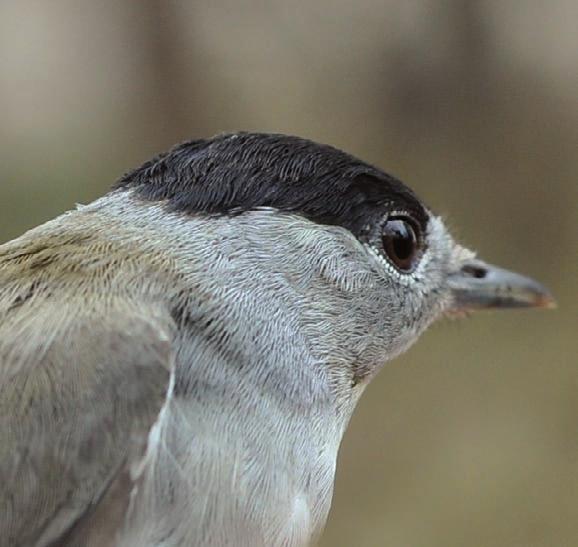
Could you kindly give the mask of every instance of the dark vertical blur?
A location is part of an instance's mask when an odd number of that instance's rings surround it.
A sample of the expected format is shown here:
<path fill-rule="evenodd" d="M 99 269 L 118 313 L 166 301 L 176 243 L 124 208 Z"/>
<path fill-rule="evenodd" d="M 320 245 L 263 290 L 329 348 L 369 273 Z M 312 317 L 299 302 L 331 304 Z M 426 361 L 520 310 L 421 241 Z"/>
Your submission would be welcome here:
<path fill-rule="evenodd" d="M 294 133 L 344 148 L 402 177 L 453 226 L 457 236 L 487 259 L 538 277 L 550 286 L 560 303 L 557 312 L 499 314 L 435 326 L 409 354 L 388 365 L 366 393 L 347 433 L 339 460 L 334 507 L 322 546 L 464 546 L 545 547 L 578 545 L 578 360 L 577 356 L 578 174 L 578 4 L 569 0 L 511 2 L 442 0 L 368 0 L 356 3 L 343 0 L 212 2 L 105 0 L 98 2 L 6 0 L 0 6 L 0 242 L 71 207 L 100 195 L 126 170 L 180 140 L 240 129 Z"/>

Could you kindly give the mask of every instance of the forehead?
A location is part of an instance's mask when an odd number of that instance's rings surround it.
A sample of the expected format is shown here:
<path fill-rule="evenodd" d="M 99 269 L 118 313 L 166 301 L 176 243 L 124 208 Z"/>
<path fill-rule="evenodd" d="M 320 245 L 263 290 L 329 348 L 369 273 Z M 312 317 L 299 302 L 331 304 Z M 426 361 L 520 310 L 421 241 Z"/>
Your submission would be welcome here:
<path fill-rule="evenodd" d="M 117 183 L 116 188 L 132 188 L 142 199 L 165 202 L 173 210 L 193 214 L 236 214 L 262 207 L 269 207 L 298 214 L 318 223 L 342 226 L 357 234 L 370 222 L 391 210 L 409 212 L 425 228 L 428 217 L 427 212 L 413 192 L 396 178 L 354 157 L 334 148 L 296 137 L 270 134 L 238 133 L 219 136 L 211 139 L 186 142 L 153 159 L 126 175 Z"/>

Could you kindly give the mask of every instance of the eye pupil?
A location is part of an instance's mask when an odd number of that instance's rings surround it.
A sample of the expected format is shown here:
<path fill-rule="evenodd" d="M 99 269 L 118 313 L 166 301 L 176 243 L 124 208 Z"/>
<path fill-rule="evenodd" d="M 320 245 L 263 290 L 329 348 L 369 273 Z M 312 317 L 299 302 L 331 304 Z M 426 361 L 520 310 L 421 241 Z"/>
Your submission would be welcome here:
<path fill-rule="evenodd" d="M 415 267 L 419 254 L 419 242 L 414 223 L 405 217 L 390 217 L 383 226 L 382 231 L 382 238 L 383 248 L 389 260 L 400 270 L 404 272 L 409 272 Z"/>

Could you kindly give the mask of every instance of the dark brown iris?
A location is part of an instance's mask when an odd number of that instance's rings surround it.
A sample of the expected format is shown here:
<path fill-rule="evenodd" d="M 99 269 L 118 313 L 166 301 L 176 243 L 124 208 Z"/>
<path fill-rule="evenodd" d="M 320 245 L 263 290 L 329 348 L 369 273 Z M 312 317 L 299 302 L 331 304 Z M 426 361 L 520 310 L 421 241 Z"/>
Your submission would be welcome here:
<path fill-rule="evenodd" d="M 393 265 L 401 271 L 406 273 L 412 271 L 417 263 L 420 253 L 420 242 L 415 225 L 409 218 L 403 217 L 391 217 L 387 219 L 382 228 L 382 241 L 384 252 Z"/>

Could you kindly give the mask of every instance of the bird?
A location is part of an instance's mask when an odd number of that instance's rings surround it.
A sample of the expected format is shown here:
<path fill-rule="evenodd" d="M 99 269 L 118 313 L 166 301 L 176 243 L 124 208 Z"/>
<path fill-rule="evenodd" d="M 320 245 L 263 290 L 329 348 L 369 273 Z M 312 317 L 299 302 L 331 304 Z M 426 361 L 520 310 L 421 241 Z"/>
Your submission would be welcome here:
<path fill-rule="evenodd" d="M 330 509 L 339 445 L 360 395 L 384 364 L 407 350 L 432 323 L 444 317 L 466 315 L 476 310 L 554 306 L 552 294 L 535 280 L 487 263 L 453 239 L 442 218 L 431 211 L 408 186 L 384 171 L 331 146 L 280 134 L 237 132 L 181 143 L 122 176 L 103 197 L 71 210 L 0 246 L 0 547 L 175 547 L 186 546 L 295 547 L 313 544 L 320 538 Z"/>

